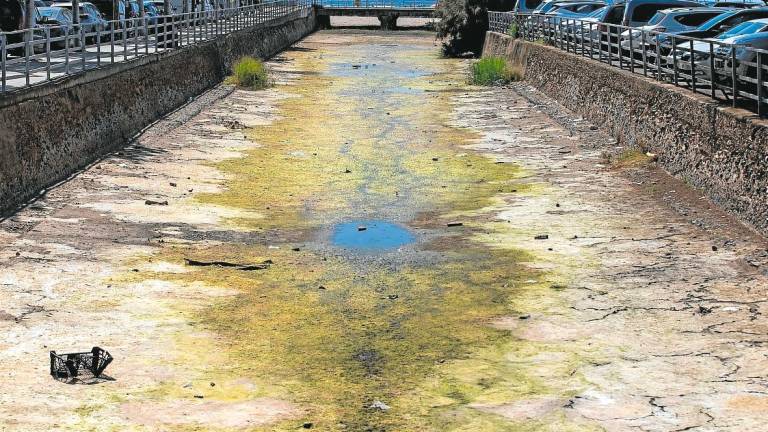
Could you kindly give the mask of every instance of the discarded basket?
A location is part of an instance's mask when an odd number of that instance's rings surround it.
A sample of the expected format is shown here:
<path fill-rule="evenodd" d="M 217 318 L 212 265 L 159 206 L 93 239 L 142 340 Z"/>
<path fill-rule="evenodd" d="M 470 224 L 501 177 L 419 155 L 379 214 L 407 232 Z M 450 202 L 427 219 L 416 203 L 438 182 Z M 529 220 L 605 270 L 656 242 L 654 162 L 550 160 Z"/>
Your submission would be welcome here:
<path fill-rule="evenodd" d="M 92 377 L 96 378 L 100 376 L 108 365 L 112 362 L 113 358 L 108 352 L 98 347 L 93 347 L 90 352 L 58 354 L 54 351 L 50 351 L 50 372 L 53 377 L 60 380 L 68 380 L 83 377 L 87 378 Z"/>

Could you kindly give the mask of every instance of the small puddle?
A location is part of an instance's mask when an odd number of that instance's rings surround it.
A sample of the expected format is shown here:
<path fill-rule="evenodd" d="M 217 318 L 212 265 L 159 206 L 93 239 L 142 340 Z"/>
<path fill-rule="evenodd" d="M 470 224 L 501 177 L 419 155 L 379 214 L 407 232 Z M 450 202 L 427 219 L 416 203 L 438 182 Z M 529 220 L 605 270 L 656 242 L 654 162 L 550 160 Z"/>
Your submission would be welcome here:
<path fill-rule="evenodd" d="M 359 249 L 392 249 L 413 242 L 415 239 L 414 235 L 407 229 L 401 225 L 379 220 L 356 220 L 337 224 L 333 229 L 331 237 L 331 242 L 334 246 L 338 246 Z"/>

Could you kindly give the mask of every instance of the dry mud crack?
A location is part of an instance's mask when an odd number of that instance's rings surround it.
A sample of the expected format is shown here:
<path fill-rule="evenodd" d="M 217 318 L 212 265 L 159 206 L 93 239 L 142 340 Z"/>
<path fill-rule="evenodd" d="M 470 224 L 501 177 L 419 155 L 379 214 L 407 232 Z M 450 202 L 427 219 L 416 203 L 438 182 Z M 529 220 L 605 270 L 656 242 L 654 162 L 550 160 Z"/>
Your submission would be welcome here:
<path fill-rule="evenodd" d="M 256 93 L 221 87 L 150 128 L 127 149 L 100 161 L 0 224 L 0 366 L 0 430 L 268 430 L 427 431 L 762 431 L 767 411 L 766 242 L 685 186 L 522 83 L 508 88 L 476 88 L 465 84 L 466 62 L 441 58 L 430 34 L 417 32 L 383 34 L 350 31 L 316 33 L 271 62 L 278 85 Z M 104 380 L 92 385 L 64 385 L 47 376 L 47 350 L 85 350 L 102 345 L 116 357 Z M 355 233 L 374 233 L 385 221 L 410 233 L 395 247 L 371 250 L 335 244 L 339 224 L 352 221 Z"/>

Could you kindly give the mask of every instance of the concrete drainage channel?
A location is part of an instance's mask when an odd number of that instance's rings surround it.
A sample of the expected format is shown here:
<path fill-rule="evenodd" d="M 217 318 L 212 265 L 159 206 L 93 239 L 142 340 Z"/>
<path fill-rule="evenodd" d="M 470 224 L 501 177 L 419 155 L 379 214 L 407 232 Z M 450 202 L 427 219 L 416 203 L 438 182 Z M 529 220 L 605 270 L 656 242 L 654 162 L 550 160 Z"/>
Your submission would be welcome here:
<path fill-rule="evenodd" d="M 101 156 L 122 146 L 149 124 L 178 108 L 194 97 L 223 80 L 233 62 L 244 55 L 268 58 L 313 32 L 316 27 L 315 10 L 308 8 L 276 20 L 176 51 L 151 55 L 42 85 L 13 95 L 0 102 L 0 215 L 7 214 L 48 186 L 62 180 Z"/>

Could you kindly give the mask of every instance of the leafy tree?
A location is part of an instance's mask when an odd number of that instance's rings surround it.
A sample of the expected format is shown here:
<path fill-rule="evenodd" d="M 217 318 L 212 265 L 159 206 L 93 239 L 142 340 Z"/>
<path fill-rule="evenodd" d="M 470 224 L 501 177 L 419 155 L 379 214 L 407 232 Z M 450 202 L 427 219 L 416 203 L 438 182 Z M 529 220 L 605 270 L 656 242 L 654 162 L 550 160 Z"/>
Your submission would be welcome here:
<path fill-rule="evenodd" d="M 476 55 L 480 53 L 484 41 L 485 33 L 488 29 L 488 10 L 508 11 L 513 9 L 516 0 L 439 0 L 435 13 L 439 20 L 436 26 L 438 37 L 444 40 L 443 48 L 446 55 L 455 56 L 470 52 Z"/>

